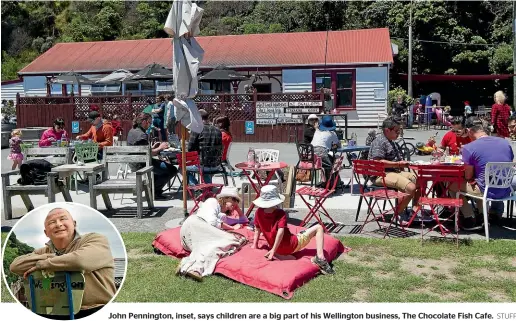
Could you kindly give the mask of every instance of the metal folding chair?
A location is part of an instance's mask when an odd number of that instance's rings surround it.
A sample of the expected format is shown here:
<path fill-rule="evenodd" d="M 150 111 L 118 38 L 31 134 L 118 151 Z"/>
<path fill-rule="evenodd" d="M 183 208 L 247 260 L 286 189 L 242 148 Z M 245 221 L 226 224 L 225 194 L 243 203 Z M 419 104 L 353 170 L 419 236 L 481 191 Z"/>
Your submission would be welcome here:
<path fill-rule="evenodd" d="M 224 184 L 215 184 L 211 183 L 209 184 L 205 183 L 203 175 L 203 167 L 200 162 L 199 155 L 197 151 L 192 152 L 187 152 L 185 156 L 186 160 L 185 164 L 182 163 L 182 158 L 180 157 L 177 158 L 179 166 L 180 172 L 183 165 L 188 167 L 189 166 L 197 166 L 201 183 L 196 185 L 189 185 L 187 188 L 188 193 L 194 202 L 194 207 L 190 211 L 190 215 L 194 213 L 199 207 L 201 202 L 205 201 L 208 198 L 213 197 L 219 194 Z M 197 192 L 199 195 L 195 196 Z M 185 176 L 183 179 L 187 179 Z"/>
<path fill-rule="evenodd" d="M 387 229 L 384 234 L 384 238 L 386 237 L 393 223 L 397 221 L 399 217 L 398 210 L 398 200 L 402 199 L 409 196 L 408 194 L 391 189 L 387 187 L 385 179 L 386 175 L 385 166 L 382 162 L 373 160 L 353 160 L 353 166 L 354 170 L 357 175 L 361 175 L 368 178 L 363 182 L 358 182 L 360 189 L 360 194 L 363 198 L 368 206 L 368 214 L 360 230 L 361 234 L 365 225 L 372 222 L 376 222 L 380 230 L 382 228 L 379 222 L 381 220 L 386 223 L 385 216 L 392 212 L 393 216 Z M 370 189 L 366 186 L 371 177 L 379 177 L 382 181 L 382 185 L 374 189 Z M 391 206 L 387 210 L 385 204 L 383 209 L 380 208 L 379 201 L 385 201 Z M 407 235 L 405 228 L 401 226 L 402 231 Z M 377 208 L 378 212 L 374 211 L 375 207 Z M 393 205 L 392 200 L 396 200 Z"/>
<path fill-rule="evenodd" d="M 323 206 L 326 199 L 334 193 L 339 179 L 340 170 L 345 156 L 341 156 L 335 160 L 330 174 L 330 178 L 327 180 L 325 188 L 320 188 L 309 186 L 304 186 L 298 189 L 296 192 L 307 206 L 309 210 L 309 212 L 302 221 L 301 226 L 303 226 L 313 218 L 315 218 L 327 233 L 327 229 L 318 214 L 320 213 L 330 219 L 333 225 L 336 226 L 337 224 Z M 314 197 L 314 204 L 311 204 L 305 197 L 307 196 L 310 198 Z"/>
<path fill-rule="evenodd" d="M 459 210 L 463 203 L 462 199 L 451 197 L 449 191 L 451 185 L 460 186 L 464 182 L 465 166 L 433 165 L 426 165 L 418 167 L 418 185 L 421 186 L 422 194 L 417 207 L 417 211 L 413 213 L 408 223 L 409 226 L 415 218 L 418 212 L 422 211 L 425 206 L 430 208 L 433 218 L 436 224 L 424 233 L 424 222 L 421 220 L 421 241 L 423 241 L 423 237 L 430 232 L 438 228 L 440 233 L 444 238 L 448 234 L 452 235 L 458 244 L 459 237 L 458 232 L 458 228 Z M 450 208 L 454 208 L 453 213 L 447 217 L 440 215 L 438 209 L 443 207 Z M 442 223 L 454 221 L 454 227 L 455 235 L 446 227 Z M 437 186 L 439 186 L 440 191 L 437 196 L 435 192 Z"/>

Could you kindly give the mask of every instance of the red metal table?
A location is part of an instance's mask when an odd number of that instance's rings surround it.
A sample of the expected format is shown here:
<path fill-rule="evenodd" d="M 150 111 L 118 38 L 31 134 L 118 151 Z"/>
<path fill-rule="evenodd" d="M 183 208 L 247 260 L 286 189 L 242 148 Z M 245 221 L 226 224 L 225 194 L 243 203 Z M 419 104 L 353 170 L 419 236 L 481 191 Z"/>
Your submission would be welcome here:
<path fill-rule="evenodd" d="M 282 169 L 289 166 L 286 162 L 282 162 L 262 163 L 255 166 L 250 165 L 246 162 L 243 162 L 235 164 L 235 168 L 241 169 L 247 177 L 251 185 L 256 193 L 256 198 L 260 197 L 260 190 L 262 186 L 268 185 L 277 170 Z M 267 171 L 268 173 L 266 178 L 263 182 L 259 175 L 258 171 Z M 246 217 L 251 213 L 254 207 L 254 203 L 251 203 L 246 213 Z M 257 184 L 251 179 L 251 173 L 255 174 L 254 176 L 256 180 Z"/>

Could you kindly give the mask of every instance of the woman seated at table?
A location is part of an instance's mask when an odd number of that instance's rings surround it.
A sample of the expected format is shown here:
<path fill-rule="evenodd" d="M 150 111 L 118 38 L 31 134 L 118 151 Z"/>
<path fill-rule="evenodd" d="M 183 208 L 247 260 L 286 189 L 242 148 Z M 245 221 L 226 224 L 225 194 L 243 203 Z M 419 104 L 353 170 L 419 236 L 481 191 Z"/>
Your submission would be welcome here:
<path fill-rule="evenodd" d="M 177 275 L 185 275 L 193 278 L 198 281 L 202 281 L 202 277 L 212 274 L 218 261 L 222 257 L 231 255 L 237 252 L 241 247 L 247 243 L 247 239 L 239 234 L 225 232 L 240 229 L 242 224 L 247 223 L 247 219 L 239 209 L 240 198 L 235 189 L 225 187 L 217 197 L 207 199 L 200 207 L 196 214 L 188 217 L 183 223 L 180 230 L 180 236 L 182 245 L 184 249 L 190 252 L 189 256 L 182 259 L 176 271 Z M 229 216 L 234 214 L 236 210 L 239 213 L 236 219 Z"/>
<path fill-rule="evenodd" d="M 341 144 L 335 132 L 336 125 L 331 116 L 323 116 L 319 125 L 319 128 L 315 130 L 314 136 L 311 143 L 314 147 L 314 153 L 320 157 L 322 161 L 322 166 L 325 173 L 325 177 L 329 177 L 332 168 L 333 162 L 333 155 L 330 155 L 329 152 L 336 149 L 341 147 Z"/>
<path fill-rule="evenodd" d="M 47 147 L 52 145 L 52 143 L 63 139 L 63 136 L 65 139 L 69 139 L 69 137 L 65 129 L 64 130 L 65 123 L 63 119 L 62 118 L 58 118 L 53 122 L 53 127 L 48 129 L 44 131 L 39 142 L 39 147 Z"/>

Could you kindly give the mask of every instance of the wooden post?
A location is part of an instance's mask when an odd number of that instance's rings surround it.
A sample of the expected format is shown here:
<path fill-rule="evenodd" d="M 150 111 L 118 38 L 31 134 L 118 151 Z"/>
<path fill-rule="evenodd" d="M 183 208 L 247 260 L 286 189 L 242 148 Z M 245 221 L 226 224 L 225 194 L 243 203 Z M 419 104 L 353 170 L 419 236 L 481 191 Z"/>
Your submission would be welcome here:
<path fill-rule="evenodd" d="M 181 134 L 182 138 L 181 147 L 182 154 L 181 152 L 182 162 L 182 169 L 183 182 L 182 180 L 183 186 L 183 204 L 184 214 L 185 220 L 188 216 L 187 201 L 187 189 L 188 183 L 186 167 L 186 136 L 187 130 L 185 126 L 181 125 Z"/>

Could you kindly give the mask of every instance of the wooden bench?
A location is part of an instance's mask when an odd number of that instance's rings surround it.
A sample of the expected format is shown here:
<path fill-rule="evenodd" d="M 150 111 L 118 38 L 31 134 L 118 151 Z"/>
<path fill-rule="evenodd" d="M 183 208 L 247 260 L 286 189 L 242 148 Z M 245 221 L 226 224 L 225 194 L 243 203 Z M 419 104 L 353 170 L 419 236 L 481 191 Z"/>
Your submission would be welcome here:
<path fill-rule="evenodd" d="M 142 219 L 143 211 L 143 191 L 150 209 L 154 207 L 152 190 L 153 182 L 153 175 L 151 161 L 151 153 L 150 146 L 110 146 L 104 148 L 104 154 L 102 162 L 104 167 L 95 171 L 90 172 L 86 172 L 89 181 L 90 201 L 90 206 L 95 209 L 97 208 L 97 202 L 96 198 L 98 194 L 101 194 L 107 209 L 112 211 L 112 205 L 109 197 L 109 193 L 131 193 L 136 194 L 137 200 L 137 217 Z M 137 176 L 123 179 L 109 179 L 109 175 L 104 175 L 101 183 L 96 183 L 96 174 L 102 171 L 108 172 L 108 167 L 110 163 L 146 163 L 145 167 L 135 172 Z"/>
<path fill-rule="evenodd" d="M 61 191 L 66 201 L 71 202 L 72 200 L 68 190 L 65 184 L 55 184 L 60 174 L 51 172 L 47 174 L 47 185 L 21 185 L 17 183 L 12 185 L 10 181 L 11 176 L 20 174 L 19 170 L 13 170 L 1 174 L 3 187 L 4 213 L 4 218 L 8 220 L 12 219 L 12 209 L 11 196 L 20 195 L 28 212 L 35 208 L 34 207 L 29 195 L 47 195 L 49 204 L 55 202 L 55 195 Z M 27 148 L 25 155 L 25 160 L 40 159 L 46 159 L 55 166 L 70 163 L 70 158 L 69 149 L 65 147 L 38 148 Z"/>

